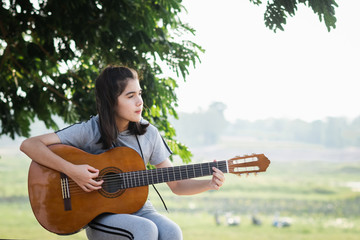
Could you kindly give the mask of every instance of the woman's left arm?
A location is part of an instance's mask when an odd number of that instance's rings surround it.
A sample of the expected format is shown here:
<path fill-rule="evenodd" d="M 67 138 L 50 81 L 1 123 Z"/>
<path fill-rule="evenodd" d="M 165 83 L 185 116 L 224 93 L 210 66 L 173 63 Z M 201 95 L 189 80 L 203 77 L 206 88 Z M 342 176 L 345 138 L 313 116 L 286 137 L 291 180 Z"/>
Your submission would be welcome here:
<path fill-rule="evenodd" d="M 177 181 L 167 182 L 168 185 L 172 191 L 174 193 L 178 195 L 191 195 L 200 193 L 205 191 L 212 190 L 219 190 L 219 189 L 223 184 L 225 180 L 225 177 L 222 171 L 214 167 L 213 168 L 213 175 L 211 179 L 207 180 L 203 180 L 189 179 Z M 156 166 L 156 168 L 173 167 L 172 162 L 168 159 L 166 159 L 166 160 Z"/>

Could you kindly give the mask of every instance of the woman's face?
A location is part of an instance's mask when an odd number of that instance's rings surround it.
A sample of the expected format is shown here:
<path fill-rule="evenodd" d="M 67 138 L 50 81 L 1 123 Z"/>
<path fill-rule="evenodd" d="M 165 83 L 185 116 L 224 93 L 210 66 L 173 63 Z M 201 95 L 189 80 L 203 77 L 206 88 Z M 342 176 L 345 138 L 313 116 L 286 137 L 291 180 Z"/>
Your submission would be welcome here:
<path fill-rule="evenodd" d="M 128 129 L 128 125 L 130 121 L 133 122 L 140 122 L 143 105 L 143 101 L 141 96 L 142 92 L 138 79 L 129 79 L 127 85 L 125 89 L 117 99 L 117 103 L 115 106 L 115 111 L 116 123 L 119 131 L 121 132 Z"/>

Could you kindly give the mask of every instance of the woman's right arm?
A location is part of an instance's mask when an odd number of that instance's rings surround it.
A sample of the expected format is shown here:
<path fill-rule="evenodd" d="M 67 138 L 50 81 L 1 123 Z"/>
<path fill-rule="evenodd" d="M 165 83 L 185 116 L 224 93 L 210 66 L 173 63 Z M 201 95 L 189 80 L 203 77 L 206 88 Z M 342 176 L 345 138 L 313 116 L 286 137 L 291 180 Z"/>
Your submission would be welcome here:
<path fill-rule="evenodd" d="M 34 161 L 42 165 L 63 173 L 67 175 L 77 183 L 84 191 L 89 192 L 95 190 L 97 190 L 101 188 L 102 181 L 95 181 L 94 178 L 98 177 L 99 170 L 92 167 L 88 165 L 76 165 L 69 162 L 60 157 L 51 151 L 47 146 L 52 144 L 61 143 L 59 138 L 55 133 L 51 133 L 29 138 L 23 141 L 19 149 L 28 156 Z"/>

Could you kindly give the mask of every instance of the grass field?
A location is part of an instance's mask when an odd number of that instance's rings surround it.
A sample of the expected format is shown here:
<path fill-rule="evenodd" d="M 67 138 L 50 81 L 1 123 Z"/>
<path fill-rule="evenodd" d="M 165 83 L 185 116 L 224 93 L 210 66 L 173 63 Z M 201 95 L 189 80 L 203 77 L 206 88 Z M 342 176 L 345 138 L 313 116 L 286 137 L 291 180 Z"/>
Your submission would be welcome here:
<path fill-rule="evenodd" d="M 195 240 L 200 239 L 297 239 L 360 239 L 360 157 L 358 149 L 325 149 L 319 146 L 290 143 L 246 141 L 240 141 L 223 139 L 222 144 L 208 148 L 194 148 L 194 160 L 198 161 L 211 160 L 220 156 L 232 157 L 238 147 L 243 153 L 259 152 L 258 149 L 263 149 L 265 154 L 269 156 L 272 162 L 267 172 L 258 176 L 240 177 L 228 174 L 226 183 L 220 191 L 213 191 L 193 196 L 174 196 L 164 184 L 157 185 L 169 209 L 169 213 L 165 212 L 157 195 L 151 190 L 150 198 L 157 209 L 175 221 L 181 226 L 185 239 Z M 27 194 L 27 172 L 30 161 L 14 147 L 1 147 L 0 152 L 1 157 L 0 162 L 0 239 L 86 239 L 84 231 L 70 236 L 57 236 L 46 231 L 38 224 L 32 213 Z M 291 226 L 279 228 L 272 225 L 276 215 L 290 219 Z M 227 215 L 239 220 L 239 225 L 232 226 L 227 225 Z M 254 215 L 261 220 L 261 225 L 254 225 L 250 219 Z M 216 224 L 215 215 L 217 215 L 221 224 Z"/>

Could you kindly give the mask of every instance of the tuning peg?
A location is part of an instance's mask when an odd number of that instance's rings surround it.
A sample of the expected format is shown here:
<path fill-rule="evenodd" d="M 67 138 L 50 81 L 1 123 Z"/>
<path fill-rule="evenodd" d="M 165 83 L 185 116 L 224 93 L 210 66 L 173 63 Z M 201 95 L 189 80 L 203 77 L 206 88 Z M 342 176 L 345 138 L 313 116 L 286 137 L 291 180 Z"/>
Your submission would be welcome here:
<path fill-rule="evenodd" d="M 254 172 L 254 176 L 257 176 L 258 174 L 258 172 Z"/>
<path fill-rule="evenodd" d="M 249 175 L 249 173 L 246 173 L 246 177 L 250 176 Z"/>

